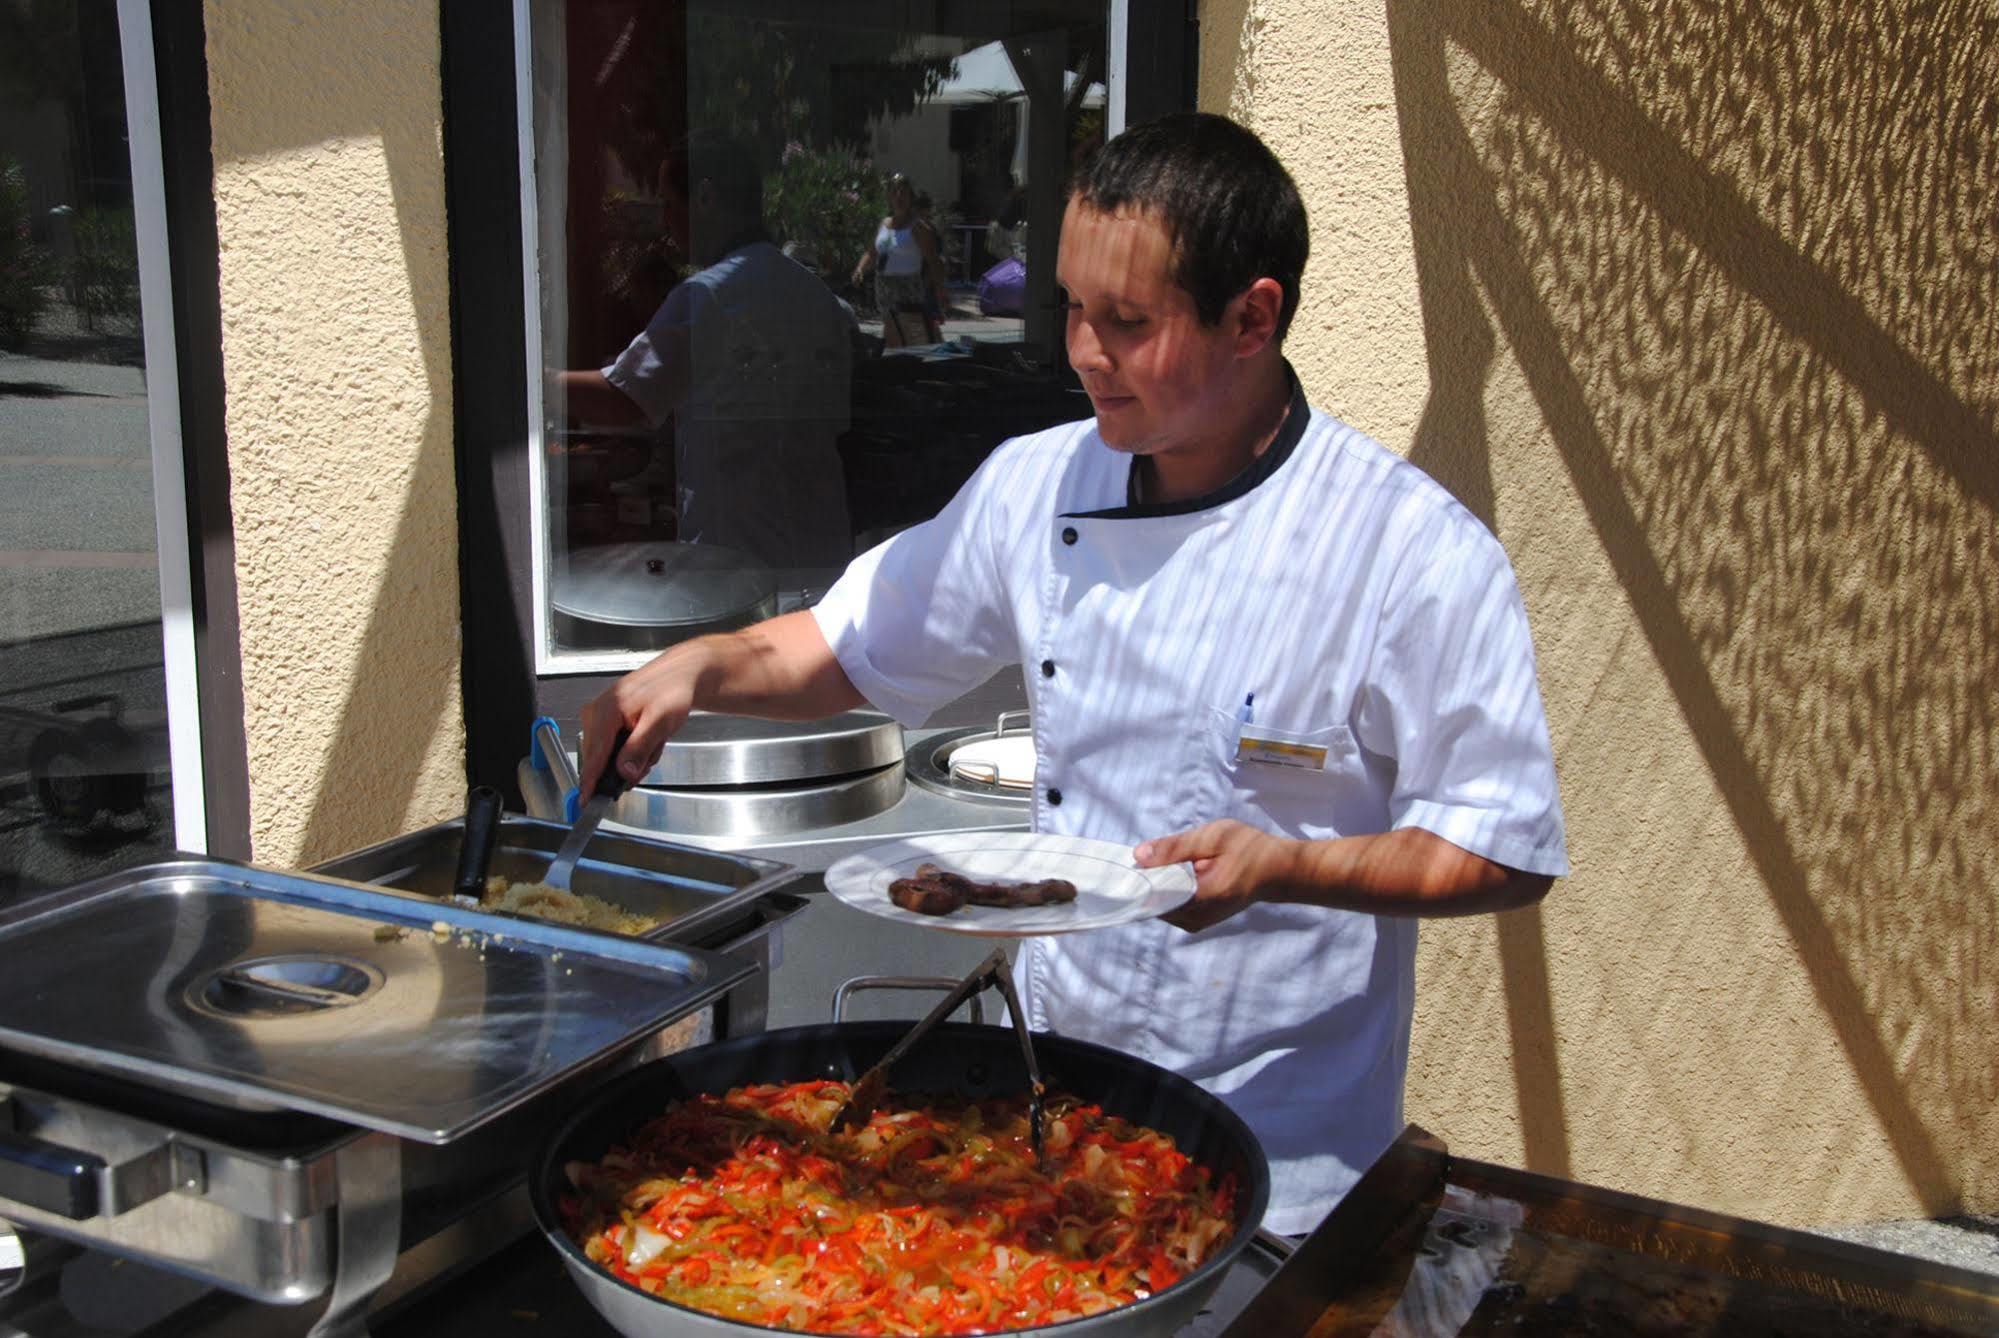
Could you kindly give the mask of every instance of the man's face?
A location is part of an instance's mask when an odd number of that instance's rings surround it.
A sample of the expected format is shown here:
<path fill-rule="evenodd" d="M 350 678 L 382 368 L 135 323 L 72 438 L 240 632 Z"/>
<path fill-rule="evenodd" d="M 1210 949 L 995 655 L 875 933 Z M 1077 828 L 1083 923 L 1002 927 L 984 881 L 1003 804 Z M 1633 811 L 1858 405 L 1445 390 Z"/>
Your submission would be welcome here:
<path fill-rule="evenodd" d="M 1094 406 L 1101 438 L 1115 449 L 1147 455 L 1206 450 L 1231 419 L 1228 401 L 1235 344 L 1228 315 L 1214 328 L 1201 325 L 1192 296 L 1170 278 L 1171 243 L 1163 224 L 1151 213 L 1107 214 L 1071 200 L 1062 225 L 1057 276 L 1068 295 L 1066 335 L 1069 358 Z"/>

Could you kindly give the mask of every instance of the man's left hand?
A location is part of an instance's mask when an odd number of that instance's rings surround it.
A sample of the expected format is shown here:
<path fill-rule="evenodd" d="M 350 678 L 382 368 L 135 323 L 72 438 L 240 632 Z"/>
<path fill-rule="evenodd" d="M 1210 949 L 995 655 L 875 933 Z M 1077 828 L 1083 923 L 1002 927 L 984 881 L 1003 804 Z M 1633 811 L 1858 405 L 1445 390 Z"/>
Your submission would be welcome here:
<path fill-rule="evenodd" d="M 1194 899 L 1162 918 L 1188 932 L 1196 932 L 1228 918 L 1286 883 L 1291 873 L 1298 842 L 1275 836 L 1234 820 L 1221 820 L 1181 833 L 1140 843 L 1133 852 L 1136 863 L 1143 869 L 1190 861 L 1197 879 Z"/>

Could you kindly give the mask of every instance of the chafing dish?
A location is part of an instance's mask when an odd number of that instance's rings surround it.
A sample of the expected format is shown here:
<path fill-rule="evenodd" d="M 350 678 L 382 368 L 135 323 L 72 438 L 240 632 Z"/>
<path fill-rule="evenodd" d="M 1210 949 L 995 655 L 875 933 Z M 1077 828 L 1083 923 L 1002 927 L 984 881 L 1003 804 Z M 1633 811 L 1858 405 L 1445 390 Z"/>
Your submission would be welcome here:
<path fill-rule="evenodd" d="M 606 1076 L 671 1049 L 762 1025 L 764 976 L 780 925 L 805 903 L 773 890 L 790 875 L 783 864 L 615 840 L 591 846 L 595 894 L 667 916 L 654 933 L 635 939 L 487 912 L 336 879 L 196 859 L 146 867 L 35 900 L 0 915 L 0 948 L 11 968 L 0 981 L 0 1219 L 25 1229 L 29 1268 L 0 1299 L 0 1333 L 61 1334 L 85 1330 L 57 1294 L 61 1276 L 99 1258 L 124 1260 L 123 1288 L 157 1273 L 188 1279 L 160 1333 L 365 1333 L 368 1313 L 431 1278 L 498 1249 L 532 1226 L 521 1181 L 531 1152 L 557 1120 Z M 456 851 L 456 833 L 433 829 L 333 862 L 344 871 L 425 888 L 443 850 Z M 549 824 L 509 820 L 499 870 L 530 869 Z"/>
<path fill-rule="evenodd" d="M 571 889 L 660 922 L 639 937 L 647 941 L 708 946 L 750 962 L 758 972 L 727 992 L 691 1041 L 762 1029 L 768 1005 L 769 975 L 782 961 L 782 924 L 805 908 L 805 900 L 780 892 L 799 876 L 791 865 L 759 857 L 727 853 L 601 830 L 591 839 L 576 870 Z M 441 900 L 451 894 L 464 820 L 456 818 L 316 865 L 314 873 L 387 887 Z M 505 813 L 499 821 L 488 874 L 512 882 L 537 882 L 570 829 L 563 823 Z"/>

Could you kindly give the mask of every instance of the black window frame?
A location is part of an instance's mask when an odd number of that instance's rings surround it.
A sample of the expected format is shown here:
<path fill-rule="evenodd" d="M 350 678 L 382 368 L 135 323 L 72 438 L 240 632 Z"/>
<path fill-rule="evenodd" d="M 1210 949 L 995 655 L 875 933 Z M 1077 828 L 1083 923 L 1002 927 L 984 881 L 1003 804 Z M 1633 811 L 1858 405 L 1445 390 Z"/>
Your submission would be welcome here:
<path fill-rule="evenodd" d="M 224 390 L 219 262 L 205 28 L 201 6 L 154 0 L 150 5 L 167 216 L 167 243 L 190 554 L 206 852 L 214 857 L 251 858 L 250 796 Z"/>

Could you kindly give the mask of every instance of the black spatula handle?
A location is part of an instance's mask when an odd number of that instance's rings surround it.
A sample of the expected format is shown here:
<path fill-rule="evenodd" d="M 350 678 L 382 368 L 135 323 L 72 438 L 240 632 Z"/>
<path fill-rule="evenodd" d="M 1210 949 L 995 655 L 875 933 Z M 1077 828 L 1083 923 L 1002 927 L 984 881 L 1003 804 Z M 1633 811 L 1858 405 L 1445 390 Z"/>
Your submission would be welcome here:
<path fill-rule="evenodd" d="M 491 856 L 496 840 L 502 800 L 498 790 L 488 786 L 478 786 L 469 791 L 458 861 L 453 893 L 478 899 L 483 894 Z"/>

